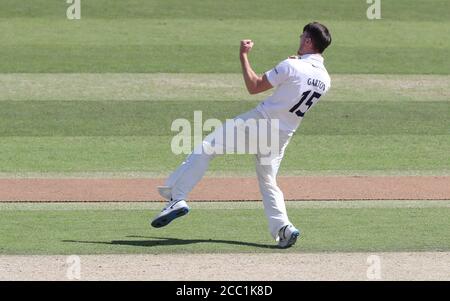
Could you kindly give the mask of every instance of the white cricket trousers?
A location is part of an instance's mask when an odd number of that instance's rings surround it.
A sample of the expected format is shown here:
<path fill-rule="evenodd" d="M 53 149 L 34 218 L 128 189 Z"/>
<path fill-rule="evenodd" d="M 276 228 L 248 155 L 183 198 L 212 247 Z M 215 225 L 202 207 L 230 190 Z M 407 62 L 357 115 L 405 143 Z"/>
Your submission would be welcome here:
<path fill-rule="evenodd" d="M 268 220 L 269 230 L 273 238 L 278 241 L 278 234 L 280 229 L 287 225 L 291 225 L 287 215 L 283 194 L 277 184 L 276 178 L 285 149 L 289 142 L 291 137 L 288 133 L 277 130 L 279 142 L 277 149 L 272 149 L 272 154 L 269 159 L 257 150 L 255 155 L 256 171 L 265 211 Z M 195 150 L 185 160 L 168 178 L 165 185 L 171 188 L 172 199 L 187 199 L 188 195 L 197 183 L 201 180 L 209 166 L 209 163 L 218 153 L 210 154 L 201 150 L 209 149 L 213 146 L 217 147 L 219 143 L 223 146 L 223 153 L 236 153 L 237 142 L 235 137 L 234 144 L 226 143 L 226 139 L 217 139 L 218 135 L 230 135 L 230 132 L 225 130 L 227 122 L 210 134 L 203 140 L 202 145 L 197 146 Z M 256 121 L 257 127 L 259 120 L 268 121 L 258 110 L 254 109 L 234 118 L 234 120 L 239 119 L 246 121 L 252 119 Z M 249 135 L 249 127 L 237 126 L 235 131 L 240 131 L 247 147 L 250 139 L 254 139 L 254 135 Z"/>

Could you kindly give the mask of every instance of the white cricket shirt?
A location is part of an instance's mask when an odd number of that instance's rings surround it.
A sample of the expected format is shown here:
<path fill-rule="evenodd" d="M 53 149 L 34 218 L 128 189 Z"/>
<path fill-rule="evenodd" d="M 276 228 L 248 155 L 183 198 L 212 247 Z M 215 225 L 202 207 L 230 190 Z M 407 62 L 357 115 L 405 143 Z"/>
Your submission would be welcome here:
<path fill-rule="evenodd" d="M 275 89 L 274 93 L 265 99 L 257 106 L 257 110 L 263 114 L 266 118 L 279 120 L 280 129 L 292 133 L 298 128 L 306 112 L 319 101 L 322 96 L 329 90 L 331 84 L 331 80 L 327 71 L 323 63 L 323 57 L 318 54 L 307 54 L 298 59 L 286 59 L 280 63 L 274 68 L 265 73 L 268 80 Z"/>

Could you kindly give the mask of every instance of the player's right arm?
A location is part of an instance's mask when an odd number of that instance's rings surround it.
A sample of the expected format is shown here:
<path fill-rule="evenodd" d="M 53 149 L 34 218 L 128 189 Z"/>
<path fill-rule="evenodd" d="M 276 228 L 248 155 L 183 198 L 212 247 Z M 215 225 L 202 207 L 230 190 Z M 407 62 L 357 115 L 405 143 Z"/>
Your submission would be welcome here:
<path fill-rule="evenodd" d="M 250 40 L 242 40 L 240 47 L 240 58 L 244 80 L 248 91 L 251 94 L 257 94 L 263 92 L 272 88 L 273 87 L 267 78 L 266 73 L 262 76 L 257 75 L 252 68 L 248 59 L 248 54 L 252 48 L 254 43 Z"/>

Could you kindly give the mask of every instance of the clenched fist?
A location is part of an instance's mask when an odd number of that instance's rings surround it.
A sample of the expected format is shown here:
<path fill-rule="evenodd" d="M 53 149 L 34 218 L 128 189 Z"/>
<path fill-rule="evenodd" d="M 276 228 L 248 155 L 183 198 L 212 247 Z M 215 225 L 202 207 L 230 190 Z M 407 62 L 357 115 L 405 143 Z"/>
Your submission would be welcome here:
<path fill-rule="evenodd" d="M 254 44 L 252 40 L 247 39 L 245 40 L 241 40 L 240 45 L 240 54 L 248 54 L 252 48 Z"/>

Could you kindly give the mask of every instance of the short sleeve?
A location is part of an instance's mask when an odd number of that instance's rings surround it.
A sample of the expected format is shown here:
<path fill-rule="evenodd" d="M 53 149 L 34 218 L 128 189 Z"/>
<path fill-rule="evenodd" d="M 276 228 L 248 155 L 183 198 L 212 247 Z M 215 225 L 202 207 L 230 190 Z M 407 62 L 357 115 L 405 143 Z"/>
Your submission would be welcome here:
<path fill-rule="evenodd" d="M 266 72 L 265 74 L 267 78 L 271 85 L 275 87 L 279 85 L 288 79 L 289 76 L 290 66 L 287 60 L 285 60 L 280 63 L 274 68 Z"/>

